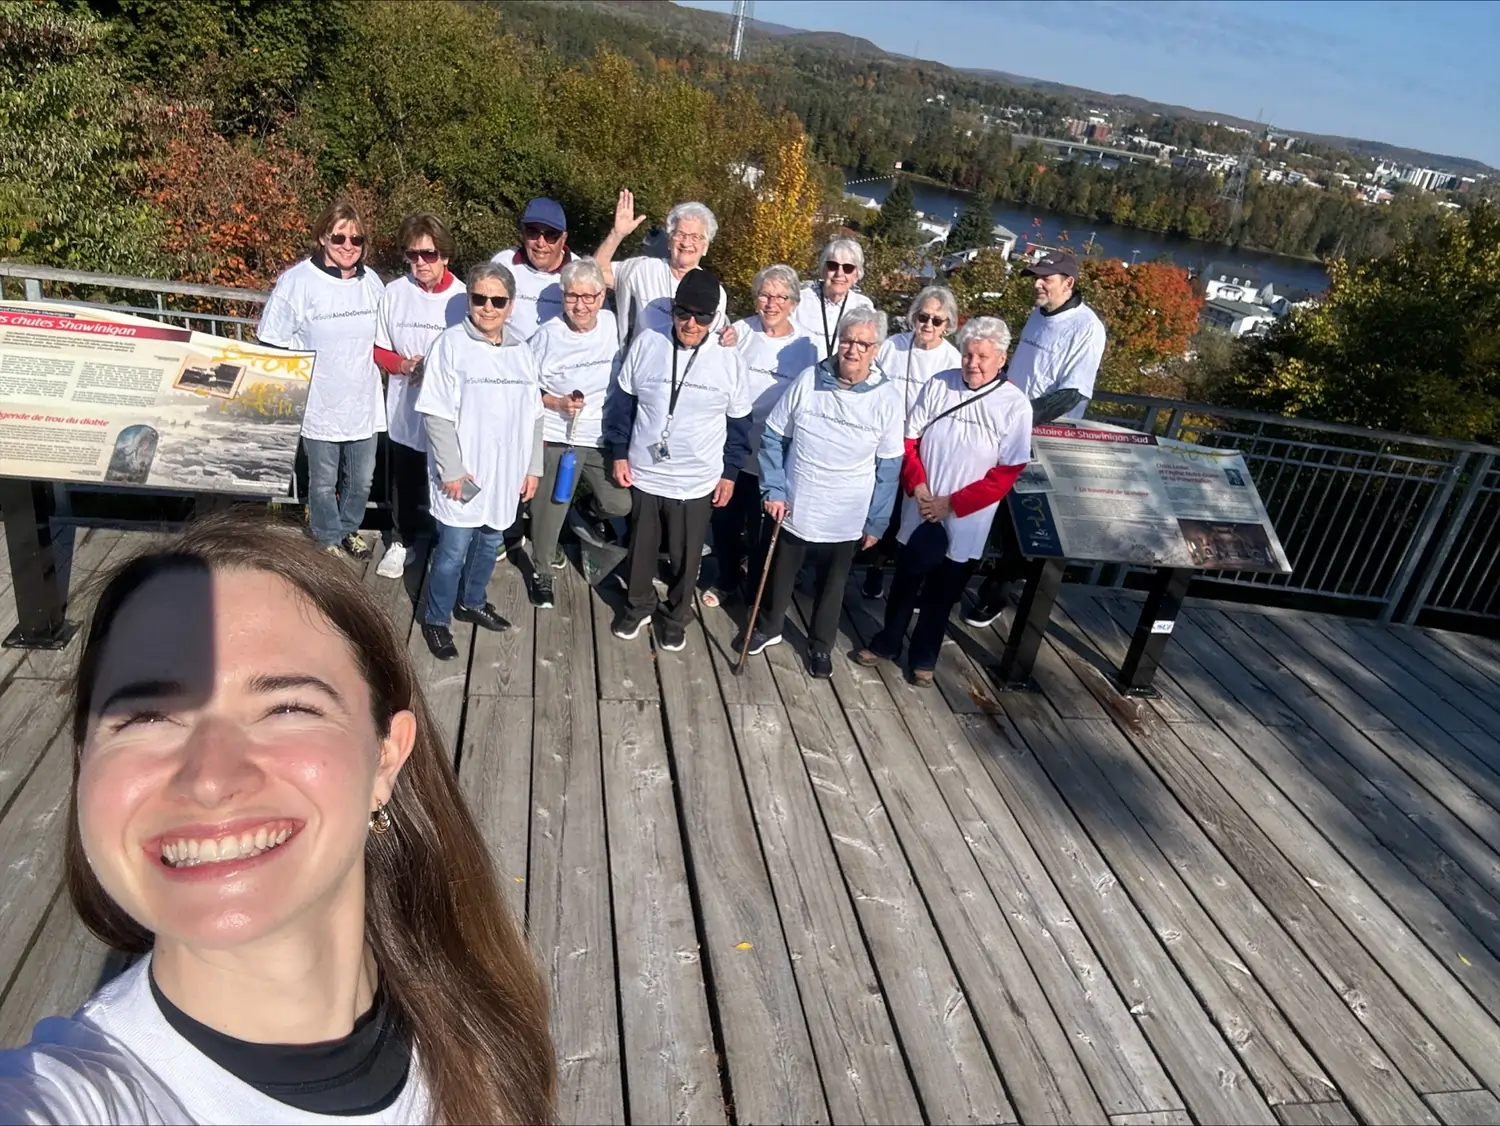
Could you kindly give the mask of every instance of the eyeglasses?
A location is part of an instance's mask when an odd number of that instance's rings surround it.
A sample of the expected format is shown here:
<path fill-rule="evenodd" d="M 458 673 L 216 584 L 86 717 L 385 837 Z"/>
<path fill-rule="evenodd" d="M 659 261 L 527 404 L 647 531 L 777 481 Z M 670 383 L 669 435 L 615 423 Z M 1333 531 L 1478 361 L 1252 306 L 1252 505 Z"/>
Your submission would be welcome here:
<path fill-rule="evenodd" d="M 852 349 L 855 354 L 862 356 L 868 353 L 871 349 L 875 347 L 875 342 L 871 341 L 862 341 L 845 338 L 840 341 L 841 348 Z"/>
<path fill-rule="evenodd" d="M 790 303 L 794 300 L 791 295 L 761 292 L 756 295 L 757 300 L 762 300 L 767 302 Z"/>
<path fill-rule="evenodd" d="M 488 295 L 476 293 L 469 293 L 470 304 L 477 309 L 488 305 L 497 310 L 503 309 L 508 305 L 510 298 L 504 295 Z"/>
<path fill-rule="evenodd" d="M 836 273 L 840 271 L 851 276 L 857 272 L 858 267 L 851 263 L 841 263 L 830 260 L 825 262 L 825 269 L 827 272 Z"/>
<path fill-rule="evenodd" d="M 685 245 L 692 246 L 701 245 L 707 241 L 705 237 L 700 234 L 682 233 L 675 233 L 671 236 L 673 241 Z"/>
<path fill-rule="evenodd" d="M 523 228 L 523 235 L 526 239 L 541 240 L 547 243 L 557 243 L 566 233 L 552 228 L 533 224 L 525 224 Z"/>
<path fill-rule="evenodd" d="M 335 233 L 326 236 L 330 244 L 336 246 L 343 246 L 347 240 L 355 247 L 363 247 L 366 243 L 366 238 L 362 235 L 355 235 L 347 236 L 341 233 Z"/>
<path fill-rule="evenodd" d="M 564 302 L 577 304 L 588 305 L 592 304 L 597 301 L 601 300 L 603 296 L 603 292 L 589 293 L 569 293 L 565 292 L 563 295 Z"/>
<path fill-rule="evenodd" d="M 919 323 L 925 325 L 930 325 L 940 328 L 946 324 L 946 318 L 943 316 L 924 313 L 918 313 L 914 319 Z"/>
<path fill-rule="evenodd" d="M 672 314 L 675 320 L 691 320 L 700 326 L 706 327 L 712 324 L 717 316 L 717 312 L 695 313 L 690 311 L 679 305 L 673 305 Z"/>
<path fill-rule="evenodd" d="M 405 256 L 408 262 L 415 263 L 420 262 L 430 264 L 437 262 L 439 258 L 439 252 L 434 249 L 409 249 L 405 251 Z"/>

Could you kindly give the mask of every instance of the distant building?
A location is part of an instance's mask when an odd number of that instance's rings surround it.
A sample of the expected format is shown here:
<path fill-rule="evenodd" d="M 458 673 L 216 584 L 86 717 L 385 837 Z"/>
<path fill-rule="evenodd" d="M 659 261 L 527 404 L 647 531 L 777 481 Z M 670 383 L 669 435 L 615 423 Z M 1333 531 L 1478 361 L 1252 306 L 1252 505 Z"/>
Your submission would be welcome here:
<path fill-rule="evenodd" d="M 1085 133 L 1087 140 L 1097 143 L 1102 142 L 1107 139 L 1110 133 L 1110 125 L 1101 123 L 1091 123 L 1088 127 Z"/>
<path fill-rule="evenodd" d="M 1210 262 L 1201 276 L 1204 287 L 1204 296 L 1207 301 L 1219 300 L 1264 304 L 1269 302 L 1272 292 L 1271 286 L 1262 282 L 1259 274 L 1249 267 Z"/>
<path fill-rule="evenodd" d="M 1275 321 L 1276 317 L 1270 308 L 1264 305 L 1217 298 L 1206 301 L 1201 311 L 1199 320 L 1201 325 L 1225 331 L 1236 337 L 1264 329 Z"/>
<path fill-rule="evenodd" d="M 1375 177 L 1378 181 L 1388 184 L 1392 182 L 1408 183 L 1424 191 L 1444 190 L 1458 186 L 1460 181 L 1457 175 L 1430 168 L 1423 168 L 1411 165 L 1398 165 L 1394 162 L 1380 161 L 1375 168 Z"/>

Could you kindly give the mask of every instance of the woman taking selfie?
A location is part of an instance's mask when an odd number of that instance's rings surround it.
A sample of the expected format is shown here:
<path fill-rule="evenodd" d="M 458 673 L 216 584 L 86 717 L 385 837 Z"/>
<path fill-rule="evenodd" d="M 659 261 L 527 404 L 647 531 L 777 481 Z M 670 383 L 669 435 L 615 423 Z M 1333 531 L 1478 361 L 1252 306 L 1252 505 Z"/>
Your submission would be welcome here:
<path fill-rule="evenodd" d="M 43 1020 L 26 1047 L 0 1054 L 0 1120 L 60 1122 L 526 1122 L 551 1120 L 555 1075 L 544 984 L 504 901 L 400 638 L 358 577 L 292 529 L 225 515 L 201 522 L 175 541 L 117 567 L 103 587 L 82 654 L 73 700 L 74 767 L 64 857 L 67 892 L 83 922 L 112 949 L 143 956 L 69 1018 Z"/>

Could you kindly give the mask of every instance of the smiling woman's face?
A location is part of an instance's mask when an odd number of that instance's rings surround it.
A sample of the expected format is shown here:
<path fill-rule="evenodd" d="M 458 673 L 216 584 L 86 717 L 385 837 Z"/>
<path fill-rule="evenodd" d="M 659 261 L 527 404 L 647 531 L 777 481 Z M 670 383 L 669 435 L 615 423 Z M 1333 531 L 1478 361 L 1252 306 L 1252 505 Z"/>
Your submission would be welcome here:
<path fill-rule="evenodd" d="M 263 571 L 173 571 L 149 580 L 124 604 L 112 624 L 91 692 L 92 705 L 78 779 L 78 819 L 87 858 L 104 891 L 162 942 L 224 950 L 303 928 L 324 929 L 335 912 L 364 912 L 364 846 L 375 801 L 387 801 L 415 735 L 412 713 L 399 712 L 383 737 L 372 716 L 369 691 L 346 639 L 283 578 Z"/>

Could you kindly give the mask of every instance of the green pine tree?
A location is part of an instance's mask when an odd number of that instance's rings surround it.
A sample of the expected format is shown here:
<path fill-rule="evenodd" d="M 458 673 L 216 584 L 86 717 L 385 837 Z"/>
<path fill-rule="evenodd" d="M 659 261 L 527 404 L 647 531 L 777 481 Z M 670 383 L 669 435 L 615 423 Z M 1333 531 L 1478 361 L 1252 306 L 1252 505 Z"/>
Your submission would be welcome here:
<path fill-rule="evenodd" d="M 986 194 L 975 193 L 971 198 L 967 207 L 953 227 L 946 241 L 946 248 L 951 253 L 987 248 L 991 245 L 994 222 L 992 216 L 993 200 Z"/>
<path fill-rule="evenodd" d="M 868 234 L 894 246 L 915 246 L 919 240 L 914 196 L 910 184 L 906 179 L 898 177 L 881 207 L 878 217 L 870 225 Z"/>

